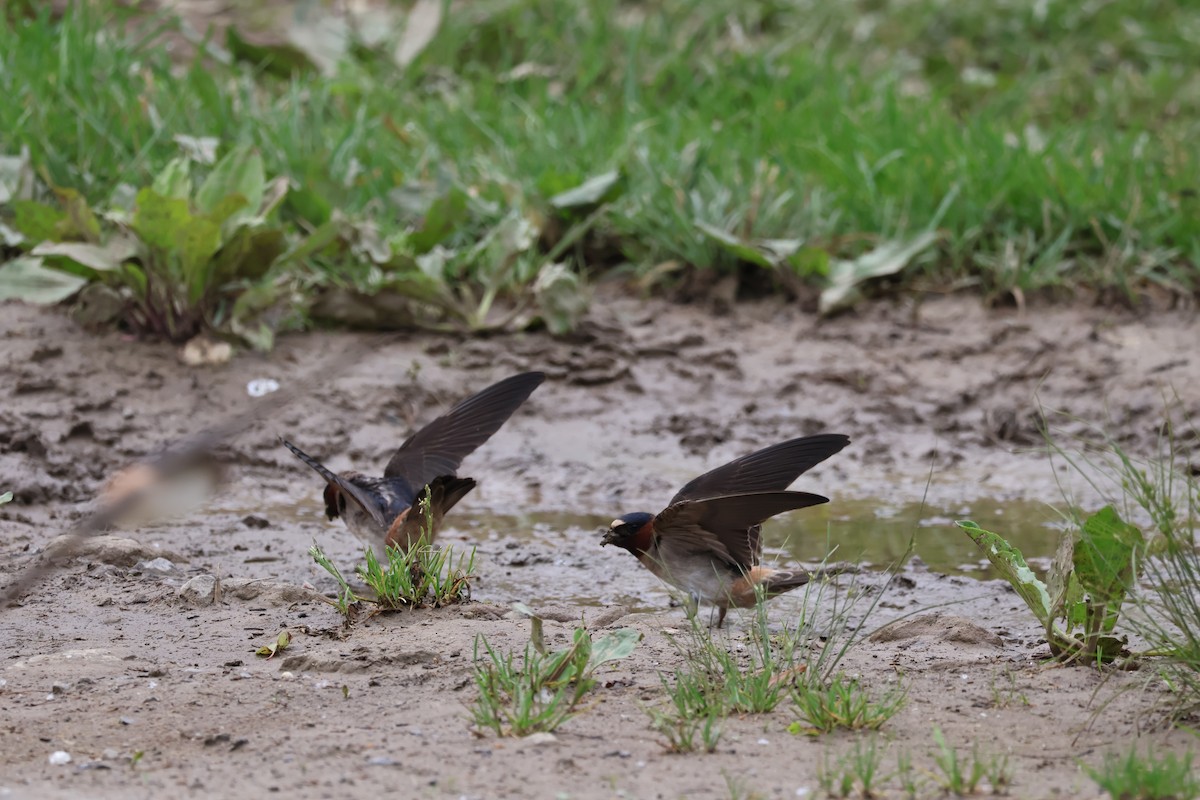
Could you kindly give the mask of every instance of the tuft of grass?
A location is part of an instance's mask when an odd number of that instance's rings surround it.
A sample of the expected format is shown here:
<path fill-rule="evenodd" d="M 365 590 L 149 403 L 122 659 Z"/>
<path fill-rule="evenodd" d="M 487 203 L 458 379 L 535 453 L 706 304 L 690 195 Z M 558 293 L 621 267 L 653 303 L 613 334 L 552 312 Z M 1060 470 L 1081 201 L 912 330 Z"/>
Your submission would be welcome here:
<path fill-rule="evenodd" d="M 817 734 L 828 733 L 838 729 L 876 731 L 902 708 L 907 698 L 907 692 L 899 682 L 877 700 L 855 679 L 838 673 L 828 683 L 796 687 L 791 692 L 794 709 L 801 719 L 788 727 L 790 732 Z"/>
<path fill-rule="evenodd" d="M 1018 704 L 1025 707 L 1030 706 L 1030 702 L 1024 693 L 1017 686 L 1016 674 L 1010 669 L 1004 669 L 1004 686 L 1000 685 L 995 672 L 990 677 L 990 685 L 992 696 L 992 707 L 998 709 L 1004 709 L 1014 704 Z"/>
<path fill-rule="evenodd" d="M 707 703 L 695 685 L 685 681 L 681 683 L 678 671 L 673 684 L 665 675 L 659 675 L 670 704 L 665 708 L 648 707 L 646 711 L 650 718 L 651 728 L 666 740 L 666 748 L 670 753 L 714 752 L 720 742 L 724 717 L 721 706 Z"/>
<path fill-rule="evenodd" d="M 1098 768 L 1083 766 L 1093 780 L 1114 800 L 1194 800 L 1200 796 L 1200 782 L 1192 768 L 1192 755 L 1190 751 L 1181 757 L 1168 753 L 1159 757 L 1150 752 L 1143 756 L 1134 747 L 1123 756 L 1112 754 L 1104 759 Z"/>
<path fill-rule="evenodd" d="M 593 676 L 595 669 L 606 662 L 627 657 L 642 636 L 633 629 L 623 629 L 612 633 L 595 643 L 586 628 L 576 628 L 570 647 L 550 653 L 541 652 L 532 640 L 526 643 L 520 665 L 511 653 L 499 654 L 482 634 L 475 638 L 473 678 L 479 694 L 471 715 L 478 729 L 490 729 L 500 736 L 523 736 L 536 732 L 551 732 L 575 715 L 578 704 L 596 683 Z"/>
<path fill-rule="evenodd" d="M 956 749 L 947 743 L 940 728 L 934 728 L 933 736 L 937 749 L 933 755 L 934 762 L 939 771 L 933 777 L 945 791 L 960 797 L 975 793 L 983 780 L 987 779 L 993 793 L 1000 794 L 1011 782 L 1011 773 L 1006 756 L 981 754 L 976 743 L 972 748 L 970 757 L 961 756 Z"/>
<path fill-rule="evenodd" d="M 865 740 L 857 740 L 852 749 L 841 756 L 832 767 L 824 757 L 818 772 L 818 784 L 827 796 L 844 798 L 852 795 L 856 788 L 860 797 L 868 799 L 878 796 L 879 783 L 888 778 L 879 774 L 885 752 L 879 747 L 877 738 L 873 736 Z"/>
<path fill-rule="evenodd" d="M 397 610 L 409 607 L 431 606 L 436 608 L 470 601 L 476 550 L 473 546 L 468 554 L 455 554 L 453 545 L 437 548 L 427 543 L 422 535 L 410 549 L 390 546 L 386 547 L 386 562 L 381 562 L 370 547 L 364 553 L 365 563 L 357 568 L 358 575 L 375 593 L 375 601 L 382 610 Z"/>
<path fill-rule="evenodd" d="M 433 518 L 427 494 L 421 498 L 419 510 L 424 516 L 424 528 L 418 540 L 408 549 L 388 545 L 385 550 L 386 561 L 380 561 L 371 547 L 364 548 L 364 563 L 356 568 L 357 575 L 375 593 L 371 601 L 379 611 L 394 611 L 406 608 L 429 607 L 437 608 L 470 601 L 476 550 L 473 546 L 469 554 L 456 554 L 451 545 L 438 549 L 427 542 L 427 537 L 433 528 Z M 334 577 L 340 587 L 335 604 L 341 614 L 349 621 L 362 599 L 357 597 L 340 571 L 318 546 L 313 545 L 309 552 L 315 561 Z"/>
<path fill-rule="evenodd" d="M 335 606 L 344 619 L 349 620 L 360 602 L 358 598 L 342 574 L 340 570 L 328 557 L 319 546 L 313 543 L 308 552 L 315 562 L 329 573 L 338 582 L 339 588 L 337 596 L 334 602 Z"/>

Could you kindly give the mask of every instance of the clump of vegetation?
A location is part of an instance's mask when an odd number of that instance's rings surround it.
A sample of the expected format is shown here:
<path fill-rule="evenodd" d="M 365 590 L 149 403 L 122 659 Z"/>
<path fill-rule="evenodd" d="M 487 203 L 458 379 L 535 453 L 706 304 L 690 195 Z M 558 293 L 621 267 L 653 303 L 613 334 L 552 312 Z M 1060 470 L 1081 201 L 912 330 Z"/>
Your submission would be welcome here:
<path fill-rule="evenodd" d="M 289 236 L 275 214 L 289 192 L 290 181 L 282 177 L 266 181 L 262 157 L 248 145 L 232 149 L 197 182 L 196 175 L 211 152 L 176 157 L 167 163 L 151 184 L 138 189 L 125 185 L 103 209 L 94 210 L 78 191 L 51 185 L 52 203 L 34 198 L 33 186 L 11 202 L 16 244 L 28 254 L 1 267 L 7 284 L 6 296 L 37 302 L 58 302 L 90 283 L 78 312 L 84 322 L 101 323 L 118 319 L 128 330 L 181 342 L 205 330 L 220 331 L 265 350 L 270 348 L 276 328 L 299 319 L 285 306 L 292 302 L 291 285 L 284 277 L 290 264 L 312 245 L 303 237 Z"/>
<path fill-rule="evenodd" d="M 793 733 L 828 733 L 838 729 L 853 730 L 877 730 L 902 708 L 907 698 L 907 691 L 898 682 L 878 699 L 873 699 L 870 692 L 856 680 L 838 673 L 829 681 L 820 685 L 795 687 L 791 693 L 795 711 L 800 719 L 788 728 Z"/>
<path fill-rule="evenodd" d="M 562 650 L 547 652 L 541 638 L 541 620 L 534 617 L 535 633 L 527 643 L 519 665 L 512 653 L 498 653 L 482 634 L 476 637 L 474 652 L 474 680 L 479 694 L 471 715 L 477 727 L 495 732 L 498 736 L 524 736 L 532 733 L 553 731 L 576 714 L 579 703 L 596 684 L 594 673 L 600 665 L 630 656 L 642 634 L 631 628 L 619 629 L 596 641 L 584 627 L 575 628 L 572 644 Z"/>
<path fill-rule="evenodd" d="M 1040 580 L 1027 565 L 1021 553 L 998 534 L 984 530 L 971 520 L 957 523 L 983 551 L 997 569 L 1012 585 L 1045 628 L 1047 640 L 1056 656 L 1069 660 L 1078 659 L 1102 663 L 1126 653 L 1125 641 L 1113 635 L 1124 600 L 1136 581 L 1138 564 L 1142 563 L 1148 542 L 1137 527 L 1124 521 L 1110 504 L 1079 522 L 1064 533 L 1049 576 L 1049 585 Z"/>
<path fill-rule="evenodd" d="M 1134 747 L 1123 756 L 1112 754 L 1104 759 L 1099 767 L 1083 767 L 1093 779 L 1113 800 L 1194 800 L 1200 796 L 1200 781 L 1192 768 L 1192 755 L 1190 751 L 1181 757 L 1168 753 L 1160 757 L 1150 753 L 1141 756 Z"/>
<path fill-rule="evenodd" d="M 1139 518 L 1150 532 L 1146 536 L 1150 543 L 1136 569 L 1142 584 L 1133 586 L 1132 599 L 1139 613 L 1130 616 L 1126 626 L 1149 646 L 1143 655 L 1154 658 L 1157 671 L 1171 691 L 1172 705 L 1167 716 L 1179 721 L 1200 712 L 1200 634 L 1196 622 L 1200 617 L 1200 551 L 1196 546 L 1195 529 L 1200 517 L 1200 474 L 1185 454 L 1184 445 L 1199 435 L 1192 425 L 1177 426 L 1173 418 L 1178 409 L 1167 407 L 1155 454 L 1148 458 L 1135 458 L 1118 442 L 1101 432 L 1092 437 L 1082 438 L 1077 449 L 1070 451 L 1052 441 L 1054 452 L 1088 480 L 1092 488 L 1122 510 L 1127 518 Z"/>
<path fill-rule="evenodd" d="M 389 545 L 385 550 L 386 561 L 380 561 L 370 546 L 364 550 L 364 563 L 356 568 L 357 576 L 372 590 L 374 597 L 359 598 L 341 572 L 318 546 L 314 545 L 309 550 L 310 556 L 338 582 L 339 590 L 335 604 L 341 614 L 350 620 L 365 599 L 378 611 L 383 612 L 422 607 L 441 607 L 469 601 L 476 554 L 474 546 L 468 554 L 456 554 L 450 545 L 440 548 L 430 545 L 426 539 L 433 526 L 432 514 L 426 496 L 420 501 L 425 523 L 422 534 L 409 549 Z"/>
<path fill-rule="evenodd" d="M 880 703 L 871 701 L 864 690 L 837 671 L 838 665 L 878 599 L 878 594 L 857 626 L 850 627 L 850 613 L 859 596 L 853 587 L 843 593 L 832 581 L 818 580 L 806 585 L 801 617 L 773 632 L 769 622 L 767 605 L 760 596 L 744 646 L 731 650 L 726 643 L 713 636 L 694 615 L 684 638 L 671 638 L 685 663 L 671 674 L 660 674 L 668 703 L 647 709 L 653 728 L 665 737 L 670 752 L 689 752 L 697 749 L 712 752 L 720 738 L 722 719 L 731 714 L 768 713 L 789 697 L 827 730 L 842 727 L 877 729 L 901 707 L 905 694 L 898 688 Z"/>
<path fill-rule="evenodd" d="M 933 756 L 938 772 L 934 774 L 934 778 L 946 792 L 960 797 L 975 794 L 985 778 L 993 794 L 1001 794 L 1011 783 L 1012 777 L 1006 756 L 980 754 L 977 744 L 973 746 L 970 757 L 961 756 L 956 749 L 947 743 L 940 729 L 935 727 L 933 736 L 937 749 Z"/>

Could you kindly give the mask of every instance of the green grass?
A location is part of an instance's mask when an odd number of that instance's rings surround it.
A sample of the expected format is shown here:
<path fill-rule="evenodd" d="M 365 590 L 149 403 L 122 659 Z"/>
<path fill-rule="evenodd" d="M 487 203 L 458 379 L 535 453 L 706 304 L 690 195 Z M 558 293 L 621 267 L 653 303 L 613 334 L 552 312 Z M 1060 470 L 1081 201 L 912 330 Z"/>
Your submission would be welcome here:
<path fill-rule="evenodd" d="M 902 708 L 908 695 L 899 682 L 874 700 L 870 692 L 855 679 L 838 673 L 828 683 L 795 687 L 791 693 L 794 710 L 801 719 L 791 727 L 795 732 L 828 733 L 838 729 L 853 730 L 877 730 Z"/>
<path fill-rule="evenodd" d="M 595 642 L 585 628 L 574 630 L 572 645 L 562 650 L 548 653 L 540 646 L 540 634 L 525 645 L 521 663 L 516 663 L 513 653 L 498 653 L 483 635 L 476 636 L 473 673 L 478 695 L 471 715 L 479 730 L 491 730 L 500 736 L 524 736 L 532 733 L 553 731 L 574 716 L 581 701 L 595 686 L 594 671 L 602 664 L 628 656 L 642 636 L 631 628 L 618 630 Z"/>
<path fill-rule="evenodd" d="M 826 796 L 841 798 L 851 797 L 856 788 L 860 797 L 867 798 L 882 796 L 878 794 L 879 784 L 891 776 L 881 775 L 880 771 L 885 753 L 879 746 L 879 742 L 875 737 L 857 740 L 853 747 L 832 765 L 825 759 L 818 770 L 818 783 Z"/>
<path fill-rule="evenodd" d="M 1194 800 L 1200 796 L 1200 782 L 1192 768 L 1192 756 L 1190 752 L 1181 757 L 1169 753 L 1158 757 L 1151 753 L 1141 756 L 1134 747 L 1124 757 L 1114 753 L 1104 759 L 1100 766 L 1084 768 L 1102 790 L 1115 800 Z"/>
<path fill-rule="evenodd" d="M 386 562 L 379 561 L 372 549 L 367 548 L 364 554 L 365 564 L 358 568 L 359 577 L 375 592 L 377 604 L 384 610 L 397 610 L 402 608 L 427 606 L 438 607 L 469 601 L 476 554 L 474 546 L 468 554 L 454 554 L 452 545 L 437 548 L 425 543 L 423 538 L 407 550 L 390 546 L 386 548 Z"/>
<path fill-rule="evenodd" d="M 1012 776 L 1006 756 L 981 754 L 977 745 L 973 746 L 970 756 L 960 755 L 956 748 L 947 743 L 940 728 L 935 728 L 933 735 L 936 748 L 933 758 L 937 771 L 932 777 L 946 792 L 960 797 L 974 794 L 986 778 L 993 794 L 1000 794 L 1011 784 Z"/>
<path fill-rule="evenodd" d="M 369 546 L 364 550 L 364 563 L 356 568 L 357 575 L 374 594 L 370 599 L 358 597 L 338 568 L 318 546 L 314 545 L 309 550 L 310 556 L 338 582 L 339 590 L 334 604 L 343 616 L 350 620 L 361 601 L 369 600 L 377 611 L 395 611 L 407 608 L 441 607 L 470 601 L 476 552 L 473 546 L 469 554 L 455 554 L 452 546 L 437 548 L 427 544 L 423 535 L 410 549 L 387 546 L 385 560 L 381 561 Z"/>
<path fill-rule="evenodd" d="M 907 238 L 936 225 L 941 237 L 912 270 L 925 286 L 976 286 L 991 294 L 1084 286 L 1133 294 L 1151 282 L 1189 293 L 1197 287 L 1200 235 L 1194 143 L 1200 131 L 1200 8 L 1157 0 L 1120 0 L 1088 7 L 1066 2 L 996 4 L 987 8 L 934 0 L 750 0 L 663 0 L 631 7 L 614 0 L 495 0 L 453 13 L 414 65 L 402 72 L 372 54 L 344 61 L 335 73 L 271 77 L 243 64 L 226 67 L 199 58 L 173 65 L 147 19 L 122 36 L 117 13 L 75 8 L 57 22 L 44 16 L 0 28 L 0 154 L 29 146 L 33 162 L 55 184 L 79 189 L 95 205 L 104 205 L 121 184 L 145 185 L 178 150 L 175 135 L 216 137 L 224 148 L 247 142 L 261 152 L 267 174 L 289 175 L 298 186 L 282 209 L 298 228 L 320 226 L 336 208 L 392 243 L 419 228 L 431 201 L 448 187 L 463 187 L 470 200 L 443 243 L 454 253 L 446 277 L 474 279 L 475 301 L 484 293 L 497 258 L 470 248 L 512 213 L 532 224 L 539 241 L 498 279 L 501 298 L 529 284 L 579 215 L 550 205 L 554 195 L 608 169 L 623 173 L 619 194 L 554 258 L 581 272 L 628 264 L 636 275 L 674 276 L 667 263 L 727 271 L 738 267 L 753 285 L 819 283 L 826 258 L 851 258 L 878 243 Z M 359 237 L 353 246 L 307 259 L 309 285 L 379 289 L 390 277 L 369 263 L 373 246 Z M 757 280 L 744 252 L 703 233 L 700 222 L 756 246 L 763 240 L 792 240 L 806 247 L 802 261 L 780 263 Z"/>

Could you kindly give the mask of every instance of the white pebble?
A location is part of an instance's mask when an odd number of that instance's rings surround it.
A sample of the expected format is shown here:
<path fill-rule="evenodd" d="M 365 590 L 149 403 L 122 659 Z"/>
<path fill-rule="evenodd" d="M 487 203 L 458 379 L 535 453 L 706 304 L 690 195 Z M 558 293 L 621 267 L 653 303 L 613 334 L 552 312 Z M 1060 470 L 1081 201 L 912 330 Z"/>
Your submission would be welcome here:
<path fill-rule="evenodd" d="M 51 765 L 58 766 L 69 764 L 72 759 L 71 755 L 65 751 L 55 751 L 49 755 L 48 761 Z"/>

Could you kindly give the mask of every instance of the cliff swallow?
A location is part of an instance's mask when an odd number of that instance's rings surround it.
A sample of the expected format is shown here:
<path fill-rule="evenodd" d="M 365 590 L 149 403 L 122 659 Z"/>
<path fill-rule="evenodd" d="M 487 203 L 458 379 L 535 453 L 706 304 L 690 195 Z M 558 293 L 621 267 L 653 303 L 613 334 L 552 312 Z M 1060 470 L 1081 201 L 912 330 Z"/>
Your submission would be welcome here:
<path fill-rule="evenodd" d="M 692 480 L 673 497 L 668 507 L 657 515 L 638 511 L 613 520 L 600 545 L 612 544 L 627 550 L 660 579 L 688 594 L 693 614 L 701 601 L 718 608 L 717 627 L 721 627 L 729 607 L 753 607 L 759 586 L 768 598 L 806 584 L 812 575 L 803 569 L 777 569 L 761 565 L 761 523 L 776 514 L 829 502 L 827 497 L 803 492 L 783 491 L 801 474 L 846 447 L 850 438 L 839 434 L 825 434 L 789 440 L 744 456 Z"/>
<path fill-rule="evenodd" d="M 336 474 L 286 440 L 282 444 L 325 479 L 324 501 L 329 520 L 341 517 L 352 532 L 381 552 L 387 544 L 409 549 L 423 533 L 425 520 L 420 510 L 422 501 L 427 499 L 433 523 L 428 539 L 435 537 L 444 515 L 477 485 L 473 479 L 457 477 L 456 473 L 463 459 L 489 439 L 544 380 L 543 372 L 529 372 L 507 378 L 465 400 L 409 437 L 392 456 L 380 478 L 370 477 L 352 471 Z"/>

